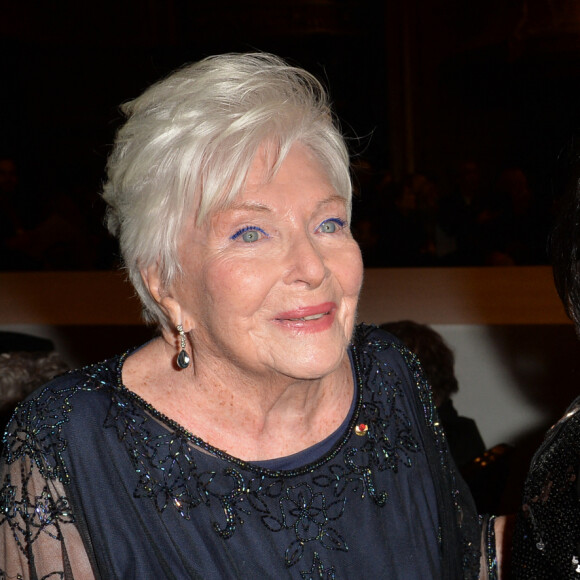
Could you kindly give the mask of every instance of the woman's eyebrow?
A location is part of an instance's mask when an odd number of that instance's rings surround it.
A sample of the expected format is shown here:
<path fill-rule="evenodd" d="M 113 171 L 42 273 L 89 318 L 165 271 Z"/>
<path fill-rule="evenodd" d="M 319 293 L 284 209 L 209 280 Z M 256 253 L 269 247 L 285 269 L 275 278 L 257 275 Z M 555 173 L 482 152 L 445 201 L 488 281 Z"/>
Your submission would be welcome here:
<path fill-rule="evenodd" d="M 324 199 L 323 199 L 318 203 L 318 207 L 320 208 L 333 203 L 339 203 L 342 205 L 346 205 L 346 201 L 344 198 L 337 194 L 333 194 L 328 197 Z"/>
<path fill-rule="evenodd" d="M 235 203 L 228 207 L 226 211 L 233 211 L 231 212 L 240 211 L 245 211 L 268 212 L 272 212 L 271 208 L 264 204 L 257 202 L 246 201 L 248 202 Z"/>

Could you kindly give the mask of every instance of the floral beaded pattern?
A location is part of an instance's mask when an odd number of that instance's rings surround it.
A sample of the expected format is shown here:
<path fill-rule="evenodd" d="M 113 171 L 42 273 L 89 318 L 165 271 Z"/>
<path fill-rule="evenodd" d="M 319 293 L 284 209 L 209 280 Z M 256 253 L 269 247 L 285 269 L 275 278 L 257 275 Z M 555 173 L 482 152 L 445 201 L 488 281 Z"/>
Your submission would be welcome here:
<path fill-rule="evenodd" d="M 17 487 L 11 484 L 10 478 L 6 478 L 0 491 L 0 525 L 9 525 L 18 550 L 26 557 L 28 547 L 45 534 L 55 540 L 61 540 L 60 528 L 64 524 L 73 523 L 74 521 L 67 498 L 63 496 L 55 496 L 47 484 L 43 487 L 40 493 L 35 495 L 27 494 L 18 497 Z M 21 487 L 27 488 L 32 477 L 32 472 L 22 474 Z M 54 577 L 62 577 L 62 571 L 54 571 Z M 4 578 L 3 571 L 0 567 L 0 578 Z"/>
<path fill-rule="evenodd" d="M 281 472 L 269 470 L 231 457 L 184 430 L 122 386 L 120 379 L 124 356 L 119 362 L 117 373 L 117 386 L 112 395 L 113 403 L 105 426 L 115 428 L 119 439 L 124 441 L 139 479 L 134 497 L 149 497 L 161 513 L 170 506 L 187 519 L 191 518 L 193 509 L 203 506 L 211 511 L 213 530 L 223 539 L 230 538 L 247 517 L 258 517 L 269 532 L 285 532 L 290 538 L 284 556 L 285 566 L 289 568 L 301 561 L 311 544 L 312 569 L 325 571 L 329 579 L 334 577 L 333 566 L 324 562 L 324 556 L 333 551 L 348 551 L 348 544 L 333 524 L 343 516 L 348 494 L 355 494 L 364 499 L 366 495 L 380 507 L 388 501 L 388 490 L 376 489 L 375 476 L 377 471 L 405 469 L 413 466 L 412 458 L 419 450 L 419 443 L 413 435 L 410 418 L 397 406 L 398 398 L 404 396 L 400 388 L 400 379 L 392 368 L 378 362 L 368 350 L 362 348 L 359 361 L 355 358 L 358 398 L 354 415 L 343 439 L 318 464 Z M 198 468 L 191 444 L 227 461 L 227 466 L 221 471 L 204 471 Z M 144 406 L 148 413 L 171 426 L 172 432 L 152 433 L 149 416 L 143 413 Z M 363 423 L 369 427 L 364 440 L 351 438 L 356 425 Z M 310 483 L 293 484 L 293 477 L 315 471 Z M 342 463 L 334 461 L 340 450 L 344 450 Z M 370 376 L 363 379 L 361 368 L 370 370 Z"/>
<path fill-rule="evenodd" d="M 72 409 L 71 400 L 81 391 L 103 387 L 101 383 L 94 384 L 94 375 L 89 373 L 83 383 L 71 388 L 59 391 L 58 395 L 52 394 L 48 386 L 41 395 L 20 406 L 2 440 L 1 463 L 8 467 L 0 484 L 0 527 L 9 526 L 16 547 L 27 558 L 33 545 L 41 539 L 47 537 L 62 542 L 62 526 L 75 522 L 70 504 L 65 494 L 57 490 L 51 482 L 68 483 L 70 478 L 63 456 L 68 443 L 62 436 L 62 429 Z M 64 570 L 55 570 L 42 578 L 66 578 Z M 0 567 L 0 578 L 5 578 L 5 573 Z M 39 482 L 43 482 L 39 491 Z"/>
<path fill-rule="evenodd" d="M 61 526 L 75 522 L 68 499 L 64 494 L 56 493 L 50 482 L 55 480 L 65 484 L 70 479 L 63 460 L 66 443 L 60 436 L 62 426 L 71 410 L 70 400 L 82 387 L 75 387 L 54 397 L 50 395 L 34 399 L 20 407 L 12 424 L 12 429 L 4 435 L 1 459 L 7 465 L 21 465 L 18 470 L 6 471 L 0 487 L 0 526 L 9 526 L 14 543 L 18 550 L 27 558 L 31 546 L 41 538 L 47 536 L 58 541 L 62 540 Z M 62 570 L 56 570 L 43 578 L 65 578 Z M 39 493 L 37 486 L 39 479 L 45 482 Z M 5 578 L 4 572 L 0 567 L 0 578 Z"/>
<path fill-rule="evenodd" d="M 70 399 L 79 389 L 75 387 L 67 393 L 59 393 L 58 398 L 51 396 L 32 400 L 28 403 L 20 407 L 15 425 L 11 431 L 9 445 L 5 445 L 4 450 L 6 463 L 10 464 L 24 457 L 28 458 L 38 469 L 43 477 L 47 479 L 56 479 L 67 483 L 69 476 L 63 461 L 62 454 L 66 446 L 66 441 L 60 438 L 61 425 L 67 420 L 67 416 L 71 410 Z"/>

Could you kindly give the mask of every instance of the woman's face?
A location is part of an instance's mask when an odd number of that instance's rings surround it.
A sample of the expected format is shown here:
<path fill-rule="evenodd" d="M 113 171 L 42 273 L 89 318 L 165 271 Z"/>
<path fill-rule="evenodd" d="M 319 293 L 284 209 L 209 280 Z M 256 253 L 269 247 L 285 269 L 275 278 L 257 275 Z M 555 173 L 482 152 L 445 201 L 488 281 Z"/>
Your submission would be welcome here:
<path fill-rule="evenodd" d="M 265 182 L 264 177 L 267 167 L 263 151 L 258 154 L 251 168 L 246 188 L 229 208 L 212 216 L 201 226 L 196 226 L 193 218 L 188 221 L 180 240 L 179 253 L 184 275 L 170 293 L 179 304 L 185 329 L 191 329 L 196 365 L 206 362 L 232 367 L 234 371 L 260 376 L 275 374 L 300 379 L 320 378 L 337 369 L 343 359 L 353 328 L 363 269 L 360 251 L 348 228 L 345 201 L 336 194 L 319 162 L 305 146 L 294 145 L 273 180 Z"/>

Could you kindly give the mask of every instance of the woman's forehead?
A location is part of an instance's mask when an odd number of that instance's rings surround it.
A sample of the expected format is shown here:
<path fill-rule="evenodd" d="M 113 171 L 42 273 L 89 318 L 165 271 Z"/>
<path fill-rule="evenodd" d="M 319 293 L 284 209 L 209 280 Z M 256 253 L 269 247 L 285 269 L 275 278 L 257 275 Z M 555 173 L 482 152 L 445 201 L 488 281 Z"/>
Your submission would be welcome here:
<path fill-rule="evenodd" d="M 323 183 L 327 192 L 328 203 L 339 202 L 347 206 L 350 204 L 350 197 L 333 184 L 331 173 L 316 153 L 308 146 L 300 142 L 295 142 L 282 158 L 278 145 L 270 141 L 265 141 L 259 146 L 245 175 L 242 186 L 236 191 L 231 191 L 218 198 L 214 198 L 214 203 L 210 203 L 207 213 L 200 215 L 197 221 L 199 226 L 221 213 L 242 208 L 246 202 L 250 201 L 255 204 L 261 203 L 266 207 L 271 206 L 272 191 L 268 186 L 275 182 L 288 184 L 300 179 L 305 187 L 309 188 L 309 181 L 313 183 L 313 188 Z"/>

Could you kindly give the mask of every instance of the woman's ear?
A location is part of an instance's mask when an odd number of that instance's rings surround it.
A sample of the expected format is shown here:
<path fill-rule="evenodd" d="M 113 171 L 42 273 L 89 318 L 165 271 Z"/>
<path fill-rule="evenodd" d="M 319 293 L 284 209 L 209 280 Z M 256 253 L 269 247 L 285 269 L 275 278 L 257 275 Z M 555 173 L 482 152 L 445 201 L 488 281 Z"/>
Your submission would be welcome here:
<path fill-rule="evenodd" d="M 157 263 L 140 270 L 141 276 L 151 296 L 158 304 L 174 327 L 178 324 L 183 324 L 181 308 L 177 299 L 174 297 L 170 288 L 166 288 L 162 281 Z"/>

